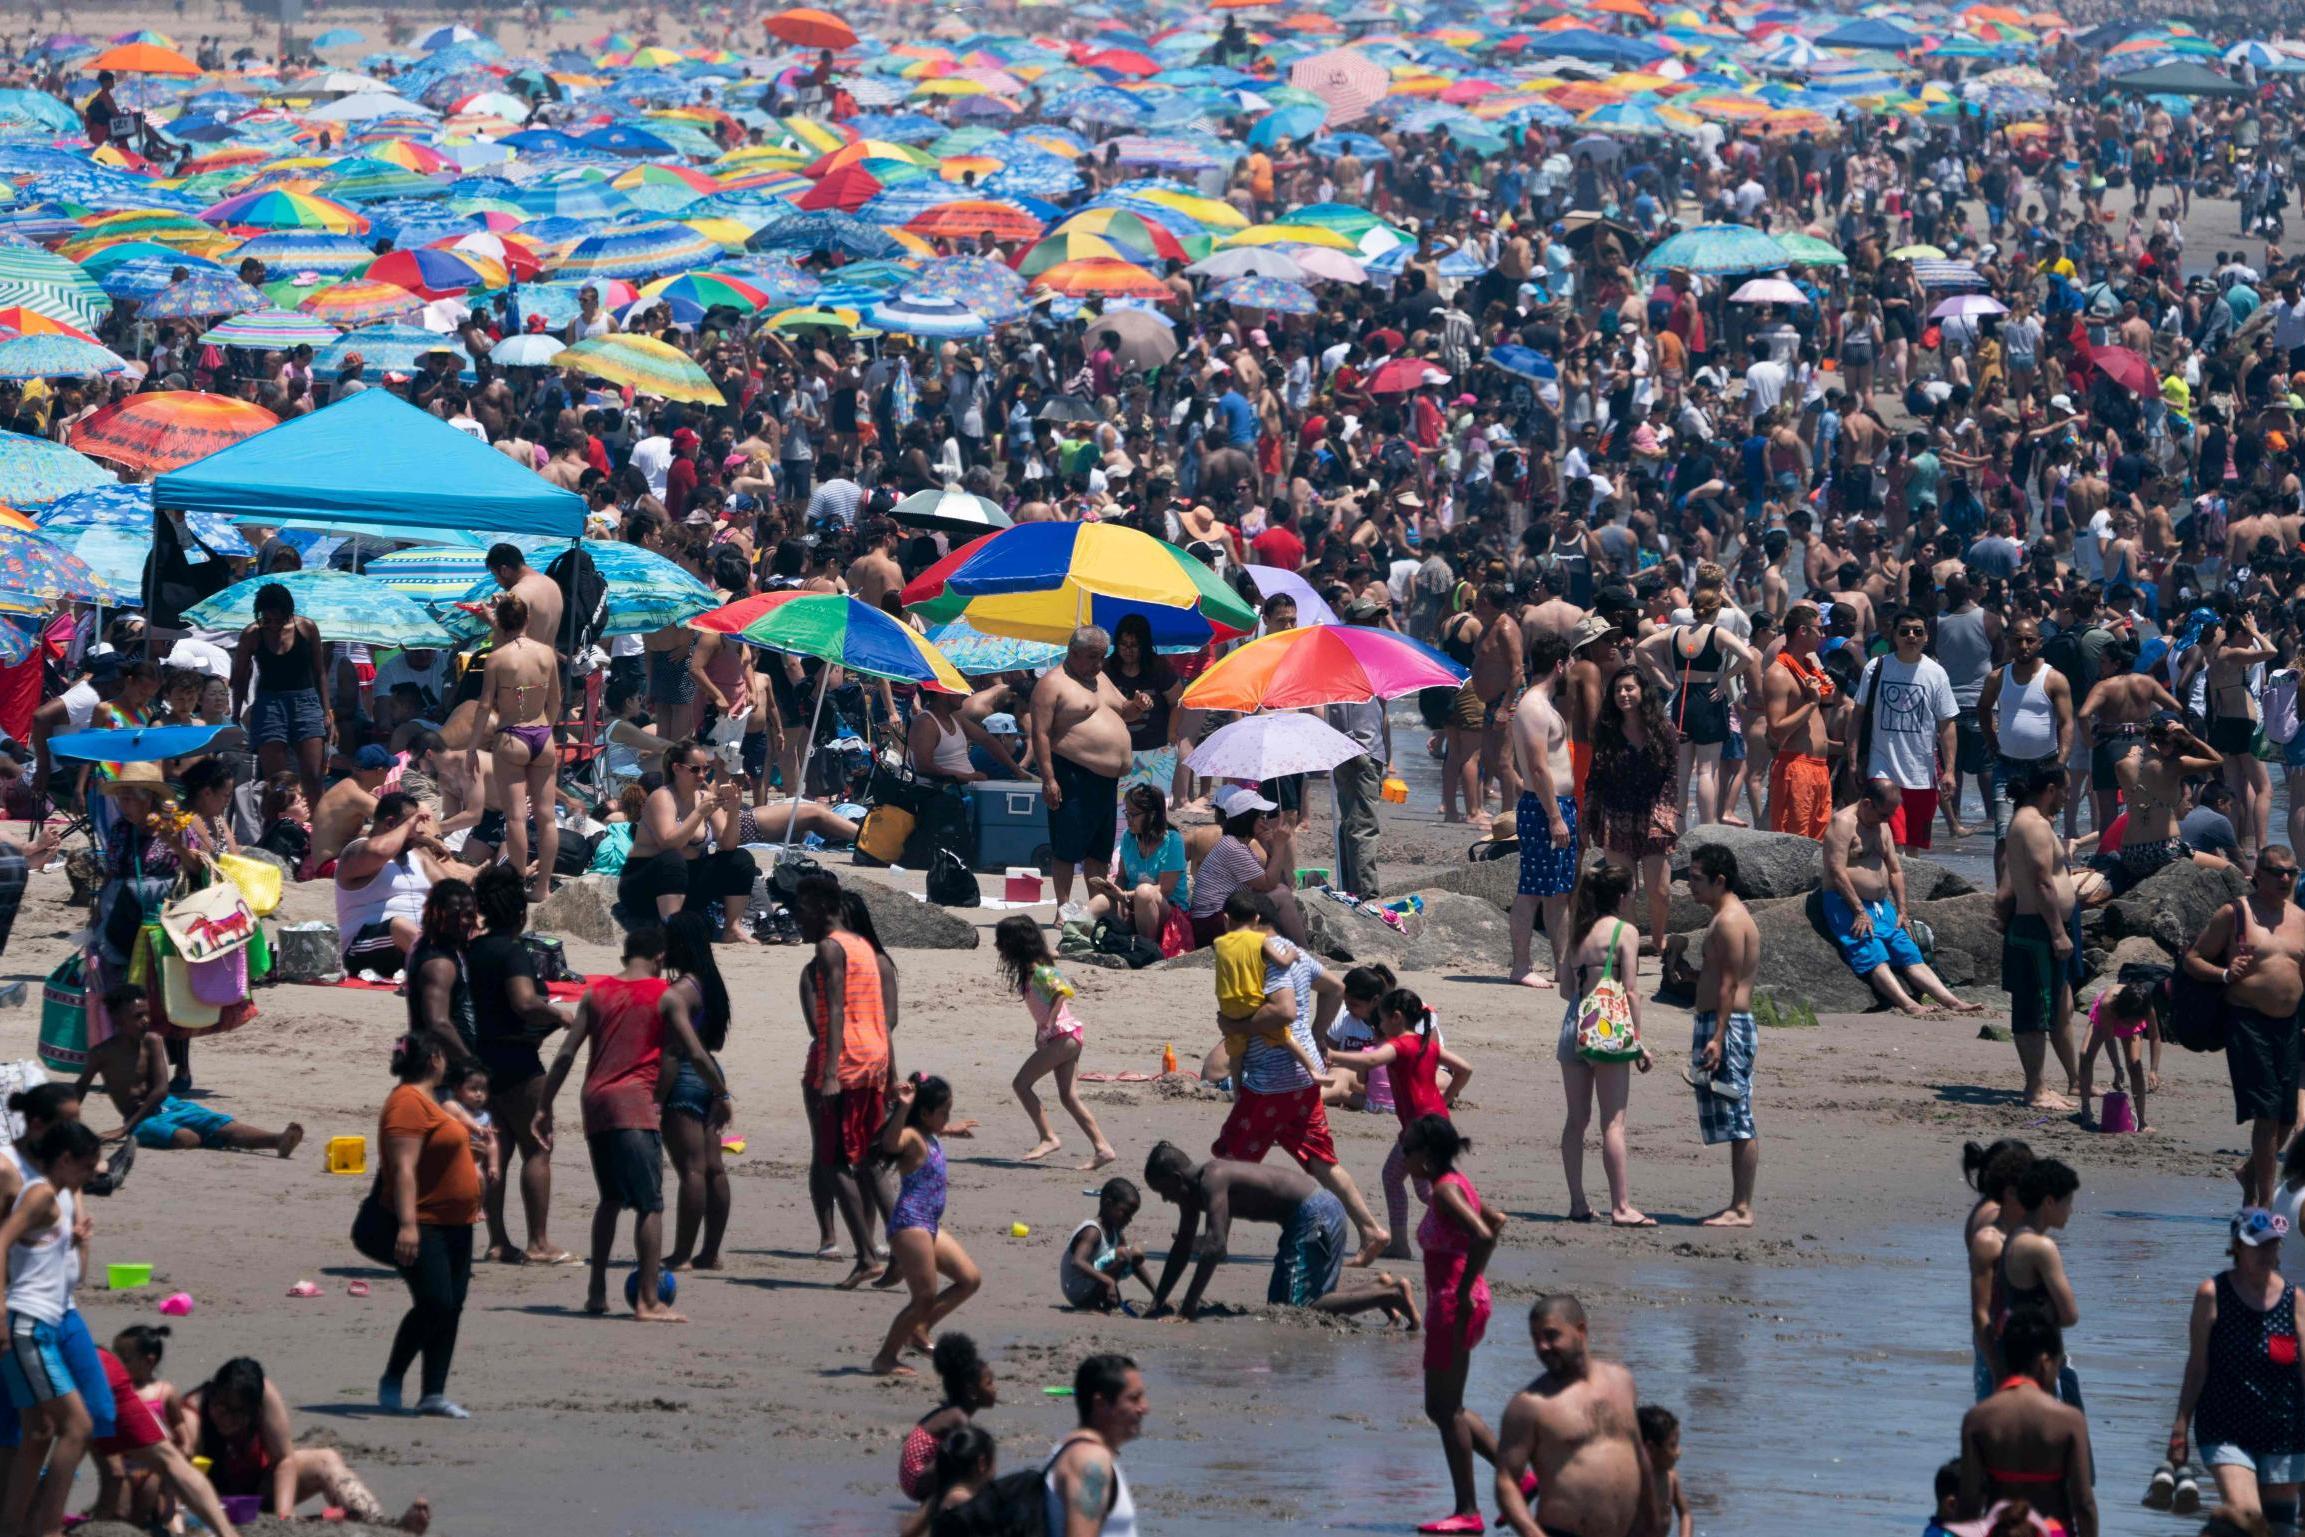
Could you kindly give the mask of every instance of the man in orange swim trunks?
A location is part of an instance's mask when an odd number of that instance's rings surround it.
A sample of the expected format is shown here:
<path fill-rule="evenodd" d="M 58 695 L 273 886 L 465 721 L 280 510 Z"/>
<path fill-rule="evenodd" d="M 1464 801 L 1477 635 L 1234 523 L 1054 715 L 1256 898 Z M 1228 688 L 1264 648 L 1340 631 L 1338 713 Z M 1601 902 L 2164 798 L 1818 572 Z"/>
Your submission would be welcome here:
<path fill-rule="evenodd" d="M 1809 603 L 1794 604 L 1785 615 L 1785 645 L 1763 677 L 1768 736 L 1775 755 L 1770 769 L 1769 824 L 1774 831 L 1820 840 L 1833 815 L 1831 757 L 1837 746 L 1830 727 L 1846 706 L 1832 681 L 1816 660 L 1824 632 L 1819 610 Z"/>
<path fill-rule="evenodd" d="M 1574 798 L 1582 805 L 1593 752 L 1591 733 L 1601 707 L 1601 698 L 1608 679 L 1624 661 L 1621 632 L 1613 621 L 1596 613 L 1579 620 L 1569 635 L 1570 661 L 1555 694 L 1567 726 Z"/>

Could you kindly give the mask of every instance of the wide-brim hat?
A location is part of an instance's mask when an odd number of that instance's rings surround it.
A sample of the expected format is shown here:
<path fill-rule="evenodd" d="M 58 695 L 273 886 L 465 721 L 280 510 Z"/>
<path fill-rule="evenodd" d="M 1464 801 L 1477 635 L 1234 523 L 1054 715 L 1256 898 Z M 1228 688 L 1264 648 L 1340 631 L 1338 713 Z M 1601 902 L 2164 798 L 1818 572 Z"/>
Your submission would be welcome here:
<path fill-rule="evenodd" d="M 121 765 L 112 777 L 98 780 L 94 788 L 100 793 L 115 794 L 125 790 L 136 790 L 165 795 L 170 788 L 159 764 L 155 762 L 132 762 Z"/>

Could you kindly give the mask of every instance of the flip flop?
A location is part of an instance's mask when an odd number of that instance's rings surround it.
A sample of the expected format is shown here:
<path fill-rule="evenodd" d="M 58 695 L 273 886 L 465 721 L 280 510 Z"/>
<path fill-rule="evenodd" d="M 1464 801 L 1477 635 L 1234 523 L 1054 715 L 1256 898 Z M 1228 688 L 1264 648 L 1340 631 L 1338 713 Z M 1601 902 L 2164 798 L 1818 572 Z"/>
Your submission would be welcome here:
<path fill-rule="evenodd" d="M 1645 1215 L 1637 1222 L 1626 1222 L 1611 1218 L 1611 1227 L 1629 1229 L 1639 1229 L 1654 1228 L 1659 1225 L 1655 1218 Z"/>
<path fill-rule="evenodd" d="M 1421 1524 L 1415 1529 L 1420 1533 L 1447 1534 L 1486 1532 L 1487 1528 L 1486 1519 L 1476 1514 L 1460 1514 Z"/>
<path fill-rule="evenodd" d="M 356 1297 L 366 1297 L 371 1295 L 371 1286 L 364 1280 L 353 1280 L 348 1285 L 347 1289 L 348 1295 Z"/>
<path fill-rule="evenodd" d="M 321 1287 L 308 1280 L 299 1280 L 288 1289 L 287 1295 L 296 1298 L 314 1298 L 322 1295 Z"/>

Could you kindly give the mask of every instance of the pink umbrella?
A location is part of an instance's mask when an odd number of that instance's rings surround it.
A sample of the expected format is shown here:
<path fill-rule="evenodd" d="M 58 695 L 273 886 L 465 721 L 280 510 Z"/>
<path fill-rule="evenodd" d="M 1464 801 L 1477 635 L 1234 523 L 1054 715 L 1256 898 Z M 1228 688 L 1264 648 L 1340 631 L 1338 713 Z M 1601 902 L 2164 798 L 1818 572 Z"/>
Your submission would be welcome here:
<path fill-rule="evenodd" d="M 2007 306 L 1989 295 L 1981 293 L 1964 293 L 1947 297 L 1932 309 L 1931 317 L 1937 319 L 1956 317 L 1979 318 L 2008 314 Z"/>
<path fill-rule="evenodd" d="M 1391 76 L 1385 64 L 1357 47 L 1341 47 L 1300 59 L 1290 66 L 1289 84 L 1319 96 L 1329 107 L 1327 126 L 1336 129 L 1365 115 L 1390 90 Z"/>
<path fill-rule="evenodd" d="M 1252 563 L 1245 570 L 1258 589 L 1260 598 L 1268 598 L 1277 593 L 1285 594 L 1296 602 L 1298 625 L 1333 625 L 1340 622 L 1338 617 L 1307 579 L 1294 570 Z"/>
<path fill-rule="evenodd" d="M 1811 302 L 1798 286 L 1785 279 L 1767 278 L 1756 278 L 1746 282 L 1730 295 L 1730 302 L 1744 304 L 1777 304 L 1807 307 Z"/>
<path fill-rule="evenodd" d="M 1327 247 L 1292 246 L 1287 254 L 1311 278 L 1355 284 L 1365 283 L 1369 278 L 1365 266 L 1347 253 Z"/>
<path fill-rule="evenodd" d="M 1181 702 L 1194 708 L 1242 711 L 1282 709 L 1400 697 L 1426 687 L 1462 685 L 1467 672 L 1434 648 L 1393 631 L 1366 625 L 1317 625 L 1276 633 L 1245 644 L 1215 663 L 1188 687 Z"/>

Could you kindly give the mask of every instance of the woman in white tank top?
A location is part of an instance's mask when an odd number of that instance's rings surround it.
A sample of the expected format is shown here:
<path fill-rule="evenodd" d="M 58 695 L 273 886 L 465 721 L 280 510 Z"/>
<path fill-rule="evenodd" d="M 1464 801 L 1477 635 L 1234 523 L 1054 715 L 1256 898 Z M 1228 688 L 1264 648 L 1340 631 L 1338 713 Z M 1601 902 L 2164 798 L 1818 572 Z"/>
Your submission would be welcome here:
<path fill-rule="evenodd" d="M 7 1253 L 7 1353 L 0 1360 L 0 1379 L 23 1420 L 25 1439 L 21 1451 L 33 1468 L 48 1464 L 46 1480 L 13 1479 L 0 1512 L 0 1525 L 11 1530 L 59 1531 L 75 1468 L 85 1450 L 93 1427 L 82 1391 L 109 1390 L 105 1383 L 77 1384 L 63 1358 L 60 1328 L 70 1307 L 78 1269 L 76 1224 L 79 1192 L 96 1169 L 102 1145 L 94 1132 L 76 1120 L 51 1125 L 28 1152 L 33 1170 L 0 1228 L 0 1249 Z"/>

